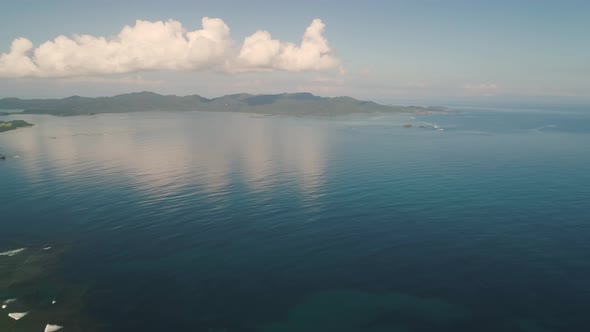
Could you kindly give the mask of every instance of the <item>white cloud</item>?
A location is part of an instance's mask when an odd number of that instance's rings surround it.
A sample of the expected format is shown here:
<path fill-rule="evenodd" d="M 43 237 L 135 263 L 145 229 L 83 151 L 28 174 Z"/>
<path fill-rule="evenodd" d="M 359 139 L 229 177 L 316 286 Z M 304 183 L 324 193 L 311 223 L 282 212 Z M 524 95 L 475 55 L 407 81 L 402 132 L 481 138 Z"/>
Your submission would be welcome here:
<path fill-rule="evenodd" d="M 22 77 L 33 76 L 38 72 L 38 68 L 27 54 L 33 47 L 32 42 L 24 38 L 18 38 L 13 41 L 9 53 L 0 55 L 0 77 L 4 76 L 9 77 Z"/>
<path fill-rule="evenodd" d="M 268 31 L 258 31 L 246 38 L 241 46 L 235 47 L 230 35 L 230 29 L 220 18 L 202 18 L 202 29 L 188 32 L 179 21 L 155 22 L 137 20 L 134 26 L 125 26 L 118 35 L 110 38 L 88 35 L 60 36 L 51 41 L 44 42 L 35 49 L 30 40 L 23 38 L 15 39 L 8 53 L 0 54 L 0 77 L 10 78 L 27 77 L 70 77 L 117 74 L 155 70 L 191 71 L 220 70 L 231 72 L 258 71 L 319 71 L 340 68 L 340 62 L 333 54 L 323 33 L 325 26 L 321 20 L 315 19 L 306 30 L 300 45 L 273 40 Z"/>
<path fill-rule="evenodd" d="M 496 92 L 499 88 L 498 84 L 492 83 L 480 83 L 476 84 L 467 84 L 462 87 L 467 91 L 475 93 L 492 93 Z"/>
<path fill-rule="evenodd" d="M 500 90 L 499 84 L 491 83 L 478 83 L 474 84 L 467 84 L 463 86 L 464 91 L 465 91 L 470 95 L 484 96 L 488 97 L 497 95 Z"/>
<path fill-rule="evenodd" d="M 159 80 L 145 79 L 140 75 L 136 75 L 132 76 L 124 76 L 120 77 L 114 76 L 80 76 L 61 78 L 56 81 L 60 83 L 71 84 L 79 84 L 90 83 L 110 85 L 126 85 L 133 86 L 131 85 L 140 86 L 159 86 L 165 84 L 165 80 Z"/>
<path fill-rule="evenodd" d="M 338 59 L 332 55 L 332 51 L 324 35 L 325 24 L 320 19 L 315 19 L 305 31 L 301 44 L 298 46 L 292 43 L 283 43 L 278 40 L 273 39 L 268 31 L 258 31 L 245 39 L 237 58 L 237 68 L 242 70 L 255 69 L 259 70 L 270 69 L 275 69 L 289 71 L 318 71 L 327 70 L 339 67 L 340 64 Z"/>

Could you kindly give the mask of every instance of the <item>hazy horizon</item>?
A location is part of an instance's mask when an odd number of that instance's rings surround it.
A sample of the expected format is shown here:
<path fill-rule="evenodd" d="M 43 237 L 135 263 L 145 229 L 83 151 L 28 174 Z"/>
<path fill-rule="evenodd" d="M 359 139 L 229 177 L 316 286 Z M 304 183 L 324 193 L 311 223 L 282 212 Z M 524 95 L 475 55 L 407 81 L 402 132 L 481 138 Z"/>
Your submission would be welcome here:
<path fill-rule="evenodd" d="M 590 82 L 586 79 L 590 73 L 590 41 L 586 33 L 590 28 L 590 4 L 583 1 L 550 2 L 542 1 L 475 3 L 468 1 L 433 2 L 393 1 L 370 1 L 342 6 L 336 1 L 281 3 L 258 1 L 246 3 L 191 1 L 174 1 L 167 3 L 128 1 L 121 3 L 59 0 L 50 4 L 42 2 L 14 2 L 5 4 L 0 17 L 0 89 L 2 97 L 41 98 L 59 98 L 76 95 L 93 97 L 148 90 L 163 94 L 218 96 L 236 93 L 269 94 L 304 91 L 323 96 L 349 96 L 359 99 L 390 103 L 400 100 L 444 103 L 473 101 L 486 103 L 492 101 L 590 103 Z"/>
<path fill-rule="evenodd" d="M 353 96 L 337 95 L 330 96 L 313 94 L 322 97 L 351 97 L 360 100 L 372 101 L 384 105 L 401 105 L 406 106 L 410 105 L 425 106 L 440 106 L 460 108 L 465 107 L 498 108 L 503 109 L 547 109 L 563 107 L 581 107 L 586 108 L 590 106 L 590 99 L 567 97 L 535 97 L 537 98 L 517 96 L 487 97 L 439 98 L 387 98 L 367 99 L 357 98 Z M 107 95 L 103 94 L 71 95 L 27 96 L 4 96 L 0 95 L 0 99 L 7 98 L 32 99 L 62 99 L 76 96 L 81 97 L 95 98 L 147 92 L 155 93 L 164 96 L 190 96 L 197 95 L 208 99 L 212 99 L 244 93 L 238 91 L 231 93 L 220 95 L 204 95 L 197 92 L 185 94 L 166 93 L 166 94 L 148 90 L 139 90 L 122 93 L 114 93 Z M 307 91 L 290 92 L 286 91 L 277 93 L 248 93 L 252 95 L 269 95 L 303 93 L 312 93 Z"/>

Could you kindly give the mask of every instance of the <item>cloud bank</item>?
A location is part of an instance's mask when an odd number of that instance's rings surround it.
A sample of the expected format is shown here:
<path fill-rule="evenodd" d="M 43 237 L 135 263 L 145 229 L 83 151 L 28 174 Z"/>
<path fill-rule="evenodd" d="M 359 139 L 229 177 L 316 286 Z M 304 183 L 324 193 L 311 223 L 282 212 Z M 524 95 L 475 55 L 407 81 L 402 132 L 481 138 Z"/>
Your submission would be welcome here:
<path fill-rule="evenodd" d="M 25 38 L 18 38 L 13 41 L 9 52 L 0 54 L 0 77 L 7 78 L 37 77 L 44 78 L 90 76 L 128 73 L 142 71 L 166 70 L 177 71 L 199 71 L 210 70 L 234 73 L 254 71 L 287 71 L 292 72 L 333 70 L 340 67 L 340 61 L 335 56 L 324 35 L 325 24 L 319 19 L 315 19 L 306 30 L 299 45 L 274 39 L 268 31 L 258 31 L 244 39 L 242 45 L 236 45 L 231 38 L 229 28 L 222 19 L 204 17 L 202 21 L 202 29 L 194 31 L 187 31 L 180 22 L 173 20 L 152 22 L 137 20 L 134 26 L 126 26 L 115 36 L 111 38 L 87 35 L 59 36 L 51 41 L 47 41 L 35 48 L 32 42 Z"/>

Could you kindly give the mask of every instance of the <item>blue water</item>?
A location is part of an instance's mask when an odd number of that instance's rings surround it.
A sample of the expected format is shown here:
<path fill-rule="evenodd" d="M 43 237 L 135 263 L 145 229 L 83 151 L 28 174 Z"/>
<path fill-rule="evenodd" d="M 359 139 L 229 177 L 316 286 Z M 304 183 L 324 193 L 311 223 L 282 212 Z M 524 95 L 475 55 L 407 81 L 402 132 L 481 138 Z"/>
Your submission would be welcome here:
<path fill-rule="evenodd" d="M 584 331 L 590 322 L 590 111 L 463 109 L 461 114 L 421 116 L 353 116 L 333 118 L 297 118 L 215 113 L 134 113 L 83 117 L 7 116 L 35 123 L 36 127 L 0 134 L 0 152 L 10 158 L 0 162 L 0 250 L 49 246 L 65 251 L 58 267 L 40 288 L 59 280 L 84 287 L 74 311 L 56 318 L 71 331 L 196 331 L 215 332 L 478 331 Z M 446 130 L 400 127 L 411 122 L 435 123 Z M 61 283 L 57 295 L 67 291 Z"/>

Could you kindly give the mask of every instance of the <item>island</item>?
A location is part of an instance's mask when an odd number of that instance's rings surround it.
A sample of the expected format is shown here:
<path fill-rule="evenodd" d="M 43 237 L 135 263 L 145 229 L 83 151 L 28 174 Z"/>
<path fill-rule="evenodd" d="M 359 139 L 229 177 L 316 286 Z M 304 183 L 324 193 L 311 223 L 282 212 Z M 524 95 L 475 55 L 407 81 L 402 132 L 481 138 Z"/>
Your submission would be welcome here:
<path fill-rule="evenodd" d="M 23 120 L 14 120 L 12 121 L 0 121 L 0 133 L 20 128 L 29 127 L 33 126 L 34 125 Z"/>
<path fill-rule="evenodd" d="M 436 112 L 448 112 L 445 107 L 401 106 L 384 105 L 369 101 L 358 100 L 351 97 L 322 97 L 307 93 L 292 93 L 253 95 L 249 94 L 234 94 L 210 99 L 197 95 L 180 96 L 172 95 L 162 95 L 151 92 L 139 92 L 108 97 L 100 97 L 92 98 L 88 97 L 74 96 L 61 99 L 30 99 L 8 98 L 0 99 L 0 110 L 7 110 L 22 109 L 21 114 L 45 114 L 59 116 L 90 115 L 105 113 L 119 113 L 153 111 L 193 111 L 250 113 L 270 115 L 282 115 L 303 116 L 308 115 L 329 116 L 356 114 L 413 113 L 426 114 Z"/>

